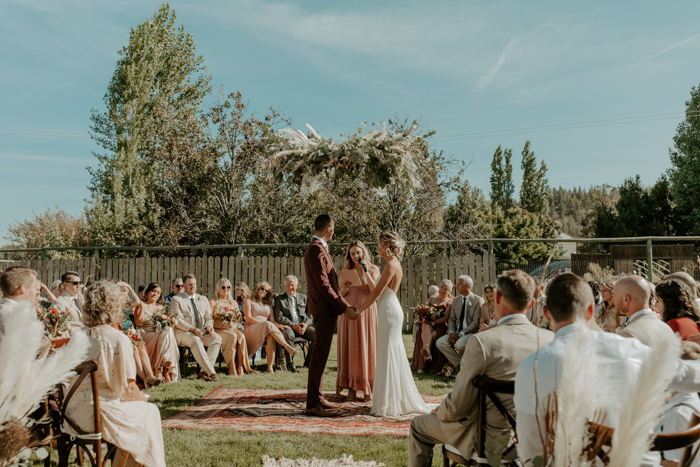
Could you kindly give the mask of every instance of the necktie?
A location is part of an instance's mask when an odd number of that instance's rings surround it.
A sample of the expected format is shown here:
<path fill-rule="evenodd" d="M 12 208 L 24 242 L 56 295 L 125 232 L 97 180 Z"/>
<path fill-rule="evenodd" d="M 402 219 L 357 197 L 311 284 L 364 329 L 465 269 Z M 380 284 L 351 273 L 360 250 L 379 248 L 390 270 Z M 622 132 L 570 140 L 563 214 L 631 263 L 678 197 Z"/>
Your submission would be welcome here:
<path fill-rule="evenodd" d="M 461 332 L 463 329 L 464 323 L 466 320 L 466 311 L 467 301 L 468 303 L 467 296 L 463 298 L 462 306 L 462 310 L 461 312 L 459 325 L 458 332 Z"/>
<path fill-rule="evenodd" d="M 73 302 L 75 306 L 79 312 L 80 315 L 82 311 L 82 304 L 80 300 L 79 296 L 75 296 L 77 297 L 74 297 Z"/>
<path fill-rule="evenodd" d="M 193 307 L 194 313 L 194 318 L 195 328 L 200 329 L 202 328 L 202 324 L 200 315 L 196 305 L 196 302 L 194 298 L 195 297 L 191 297 L 191 302 Z"/>
<path fill-rule="evenodd" d="M 289 296 L 290 304 L 290 310 L 292 314 L 292 320 L 294 324 L 298 324 L 299 320 L 298 313 L 296 305 L 295 297 L 291 296 Z"/>

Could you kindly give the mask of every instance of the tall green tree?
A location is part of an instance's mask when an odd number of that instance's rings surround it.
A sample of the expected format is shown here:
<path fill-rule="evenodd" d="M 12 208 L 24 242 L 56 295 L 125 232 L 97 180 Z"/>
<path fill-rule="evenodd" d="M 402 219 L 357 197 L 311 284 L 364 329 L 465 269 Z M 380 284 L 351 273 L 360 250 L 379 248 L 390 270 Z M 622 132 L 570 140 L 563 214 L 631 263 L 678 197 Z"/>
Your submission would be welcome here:
<path fill-rule="evenodd" d="M 531 149 L 531 142 L 527 140 L 522 152 L 521 167 L 523 171 L 523 177 L 520 192 L 520 198 L 519 203 L 522 208 L 531 213 L 545 216 L 548 215 L 550 191 L 546 176 L 547 168 L 543 160 L 538 170 L 535 154 Z"/>
<path fill-rule="evenodd" d="M 176 115 L 198 110 L 204 97 L 211 90 L 202 55 L 197 55 L 193 36 L 175 24 L 176 15 L 166 3 L 149 19 L 131 30 L 128 44 L 120 52 L 116 67 L 104 98 L 105 111 L 92 110 L 91 136 L 105 151 L 94 154 L 98 160 L 98 166 L 90 171 L 92 178 L 90 188 L 92 195 L 86 213 L 87 221 L 96 227 L 95 237 L 102 242 L 122 244 L 149 243 L 148 233 L 159 227 L 151 193 L 151 179 L 159 177 L 151 158 L 155 150 L 161 145 L 162 110 Z"/>
<path fill-rule="evenodd" d="M 512 179 L 512 149 L 504 149 L 499 145 L 494 154 L 491 165 L 492 172 L 490 178 L 491 189 L 490 196 L 492 202 L 503 209 L 507 209 L 514 206 L 513 194 L 515 189 Z"/>
<path fill-rule="evenodd" d="M 691 98 L 686 103 L 686 118 L 678 125 L 676 133 L 673 139 L 674 143 L 673 148 L 669 150 L 672 167 L 667 172 L 671 187 L 670 193 L 676 204 L 676 214 L 679 221 L 677 228 L 679 235 L 700 235 L 700 86 L 691 88 Z"/>

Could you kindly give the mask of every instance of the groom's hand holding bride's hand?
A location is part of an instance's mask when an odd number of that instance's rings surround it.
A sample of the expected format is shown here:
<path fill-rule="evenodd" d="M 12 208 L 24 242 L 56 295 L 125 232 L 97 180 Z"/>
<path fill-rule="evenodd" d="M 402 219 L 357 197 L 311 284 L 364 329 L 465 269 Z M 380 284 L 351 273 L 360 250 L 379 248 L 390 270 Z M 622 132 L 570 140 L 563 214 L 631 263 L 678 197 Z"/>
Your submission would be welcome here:
<path fill-rule="evenodd" d="M 359 313 L 355 307 L 348 307 L 344 313 L 348 319 L 349 319 L 353 321 L 358 319 L 359 317 Z"/>

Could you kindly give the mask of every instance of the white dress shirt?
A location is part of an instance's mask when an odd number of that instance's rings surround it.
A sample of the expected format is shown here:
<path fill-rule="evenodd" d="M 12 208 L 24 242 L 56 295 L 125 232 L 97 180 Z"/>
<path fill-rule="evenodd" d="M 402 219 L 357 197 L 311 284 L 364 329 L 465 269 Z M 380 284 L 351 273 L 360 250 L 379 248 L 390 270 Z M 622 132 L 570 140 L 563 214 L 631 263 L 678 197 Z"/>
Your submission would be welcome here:
<path fill-rule="evenodd" d="M 559 379 L 563 370 L 563 363 L 569 343 L 575 342 L 576 330 L 573 324 L 558 330 L 552 343 L 542 347 L 538 354 L 529 355 L 519 367 L 516 376 L 514 401 L 517 417 L 518 455 L 524 463 L 542 454 L 543 450 L 537 421 L 538 417 L 543 428 L 548 398 L 558 386 Z M 618 425 L 621 406 L 632 386 L 637 383 L 637 379 L 641 365 L 651 349 L 635 339 L 624 338 L 613 333 L 590 331 L 596 345 L 593 364 L 599 376 L 595 384 L 602 382 L 607 386 L 601 390 L 605 394 L 606 412 L 605 425 L 614 428 Z M 670 383 L 670 389 L 689 392 L 697 392 L 700 387 L 700 361 L 686 361 L 678 359 L 676 372 Z M 658 453 L 648 453 L 642 465 L 658 465 Z M 537 362 L 537 399 L 540 405 L 536 407 L 534 366 Z"/>
<path fill-rule="evenodd" d="M 500 325 L 516 316 L 523 316 L 523 314 L 521 313 L 515 313 L 513 314 L 507 315 L 499 319 L 496 325 Z"/>
<path fill-rule="evenodd" d="M 655 433 L 675 433 L 687 430 L 690 426 L 693 414 L 700 414 L 700 399 L 697 393 L 690 393 L 678 392 L 670 399 L 667 402 L 665 411 L 655 430 Z M 668 451 L 664 451 L 660 453 L 661 459 L 670 461 L 679 462 L 684 448 Z M 700 467 L 700 458 L 696 458 L 691 465 L 691 467 Z"/>
<path fill-rule="evenodd" d="M 313 236 L 314 239 L 316 239 L 320 240 L 326 250 L 328 250 L 328 246 L 326 241 L 324 239 L 317 236 Z"/>
<path fill-rule="evenodd" d="M 629 318 L 627 322 L 627 325 L 631 324 L 631 323 L 641 316 L 645 314 L 656 313 L 654 312 L 650 308 L 646 308 L 636 312 L 630 317 Z"/>

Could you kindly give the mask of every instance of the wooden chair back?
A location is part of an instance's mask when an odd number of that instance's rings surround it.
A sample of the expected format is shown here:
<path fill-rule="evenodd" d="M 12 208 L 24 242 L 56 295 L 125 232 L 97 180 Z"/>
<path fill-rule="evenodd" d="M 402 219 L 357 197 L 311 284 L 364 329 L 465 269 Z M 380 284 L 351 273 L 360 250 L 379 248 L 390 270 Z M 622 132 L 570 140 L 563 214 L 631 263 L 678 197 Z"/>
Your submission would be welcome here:
<path fill-rule="evenodd" d="M 683 452 L 679 463 L 679 467 L 686 467 L 691 465 L 697 454 L 699 447 L 694 446 L 700 439 L 700 417 L 694 414 L 691 421 L 689 429 L 680 432 L 672 433 L 662 433 L 655 436 L 652 443 L 651 451 L 668 451 L 683 448 Z M 590 423 L 593 435 L 591 443 L 592 445 L 590 452 L 601 460 L 604 465 L 608 465 L 610 459 L 607 453 L 602 446 L 611 447 L 612 436 L 614 432 L 613 428 L 608 427 L 594 423 Z"/>

